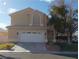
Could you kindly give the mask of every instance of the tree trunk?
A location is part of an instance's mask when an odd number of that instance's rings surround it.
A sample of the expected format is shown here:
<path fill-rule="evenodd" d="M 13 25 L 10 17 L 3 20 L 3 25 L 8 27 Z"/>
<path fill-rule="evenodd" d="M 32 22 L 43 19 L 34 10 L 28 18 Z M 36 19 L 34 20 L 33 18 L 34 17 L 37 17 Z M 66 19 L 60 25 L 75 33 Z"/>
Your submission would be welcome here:
<path fill-rule="evenodd" d="M 71 40 L 70 36 L 71 36 L 69 32 L 68 35 L 68 44 L 71 44 Z"/>
<path fill-rule="evenodd" d="M 55 44 L 56 40 L 56 32 L 54 28 L 53 33 L 54 33 L 53 37 L 53 41 Z"/>
<path fill-rule="evenodd" d="M 70 41 L 70 36 L 68 36 L 68 44 L 72 43 Z"/>

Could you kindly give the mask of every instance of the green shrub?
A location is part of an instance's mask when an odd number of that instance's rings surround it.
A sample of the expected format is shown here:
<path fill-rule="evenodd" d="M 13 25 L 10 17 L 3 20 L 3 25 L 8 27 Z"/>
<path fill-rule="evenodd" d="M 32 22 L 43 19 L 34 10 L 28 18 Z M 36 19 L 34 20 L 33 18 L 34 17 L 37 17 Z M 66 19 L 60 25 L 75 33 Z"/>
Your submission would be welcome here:
<path fill-rule="evenodd" d="M 10 50 L 13 46 L 14 48 L 14 44 L 9 43 L 7 44 L 0 44 L 0 50 Z"/>
<path fill-rule="evenodd" d="M 70 43 L 72 44 L 64 43 L 55 43 L 53 44 L 57 45 L 61 47 L 61 51 L 78 51 L 78 44 L 76 43 Z"/>
<path fill-rule="evenodd" d="M 63 46 L 62 50 L 67 51 L 78 51 L 78 44 L 65 44 L 67 45 Z"/>

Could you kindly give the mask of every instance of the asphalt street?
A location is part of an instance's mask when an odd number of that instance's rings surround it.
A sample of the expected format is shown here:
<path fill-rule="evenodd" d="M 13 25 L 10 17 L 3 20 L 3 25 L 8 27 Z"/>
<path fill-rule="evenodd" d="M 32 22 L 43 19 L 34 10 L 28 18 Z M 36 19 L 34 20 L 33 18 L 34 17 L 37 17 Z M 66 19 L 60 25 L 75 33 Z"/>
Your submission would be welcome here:
<path fill-rule="evenodd" d="M 73 55 L 75 54 L 72 55 L 71 53 L 71 55 L 69 54 L 70 55 L 66 54 L 57 54 L 45 53 L 33 53 L 21 52 L 11 52 L 13 53 L 9 52 L 0 52 L 0 59 L 77 59 L 77 54 Z"/>

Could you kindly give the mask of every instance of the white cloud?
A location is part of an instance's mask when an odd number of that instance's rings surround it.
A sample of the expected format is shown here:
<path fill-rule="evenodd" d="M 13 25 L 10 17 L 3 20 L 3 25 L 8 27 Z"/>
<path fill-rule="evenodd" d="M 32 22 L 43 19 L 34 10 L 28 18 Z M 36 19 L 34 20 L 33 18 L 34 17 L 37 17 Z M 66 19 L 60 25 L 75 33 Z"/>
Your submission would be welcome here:
<path fill-rule="evenodd" d="M 8 4 L 5 2 L 3 2 L 3 5 L 6 6 Z"/>
<path fill-rule="evenodd" d="M 1 28 L 6 30 L 7 28 L 5 27 L 9 25 L 2 23 L 0 23 L 0 28 Z"/>
<path fill-rule="evenodd" d="M 9 8 L 8 11 L 9 14 L 12 13 L 16 12 L 16 9 L 12 8 Z"/>
<path fill-rule="evenodd" d="M 42 1 L 50 3 L 55 0 L 39 0 Z"/>
<path fill-rule="evenodd" d="M 0 0 L 0 6 L 6 6 L 7 4 L 7 2 L 2 0 L 1 2 Z"/>

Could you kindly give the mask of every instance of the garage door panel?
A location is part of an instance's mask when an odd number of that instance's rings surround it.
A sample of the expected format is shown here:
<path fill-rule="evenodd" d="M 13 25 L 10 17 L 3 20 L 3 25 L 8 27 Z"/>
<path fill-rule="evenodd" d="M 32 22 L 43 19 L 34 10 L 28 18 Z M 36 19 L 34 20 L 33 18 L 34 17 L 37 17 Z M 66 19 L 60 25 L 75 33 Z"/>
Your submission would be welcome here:
<path fill-rule="evenodd" d="M 24 32 L 20 33 L 19 39 L 20 37 L 20 42 L 44 42 L 44 38 L 45 40 L 44 36 L 45 37 L 43 32 L 27 32 L 23 33 Z"/>

